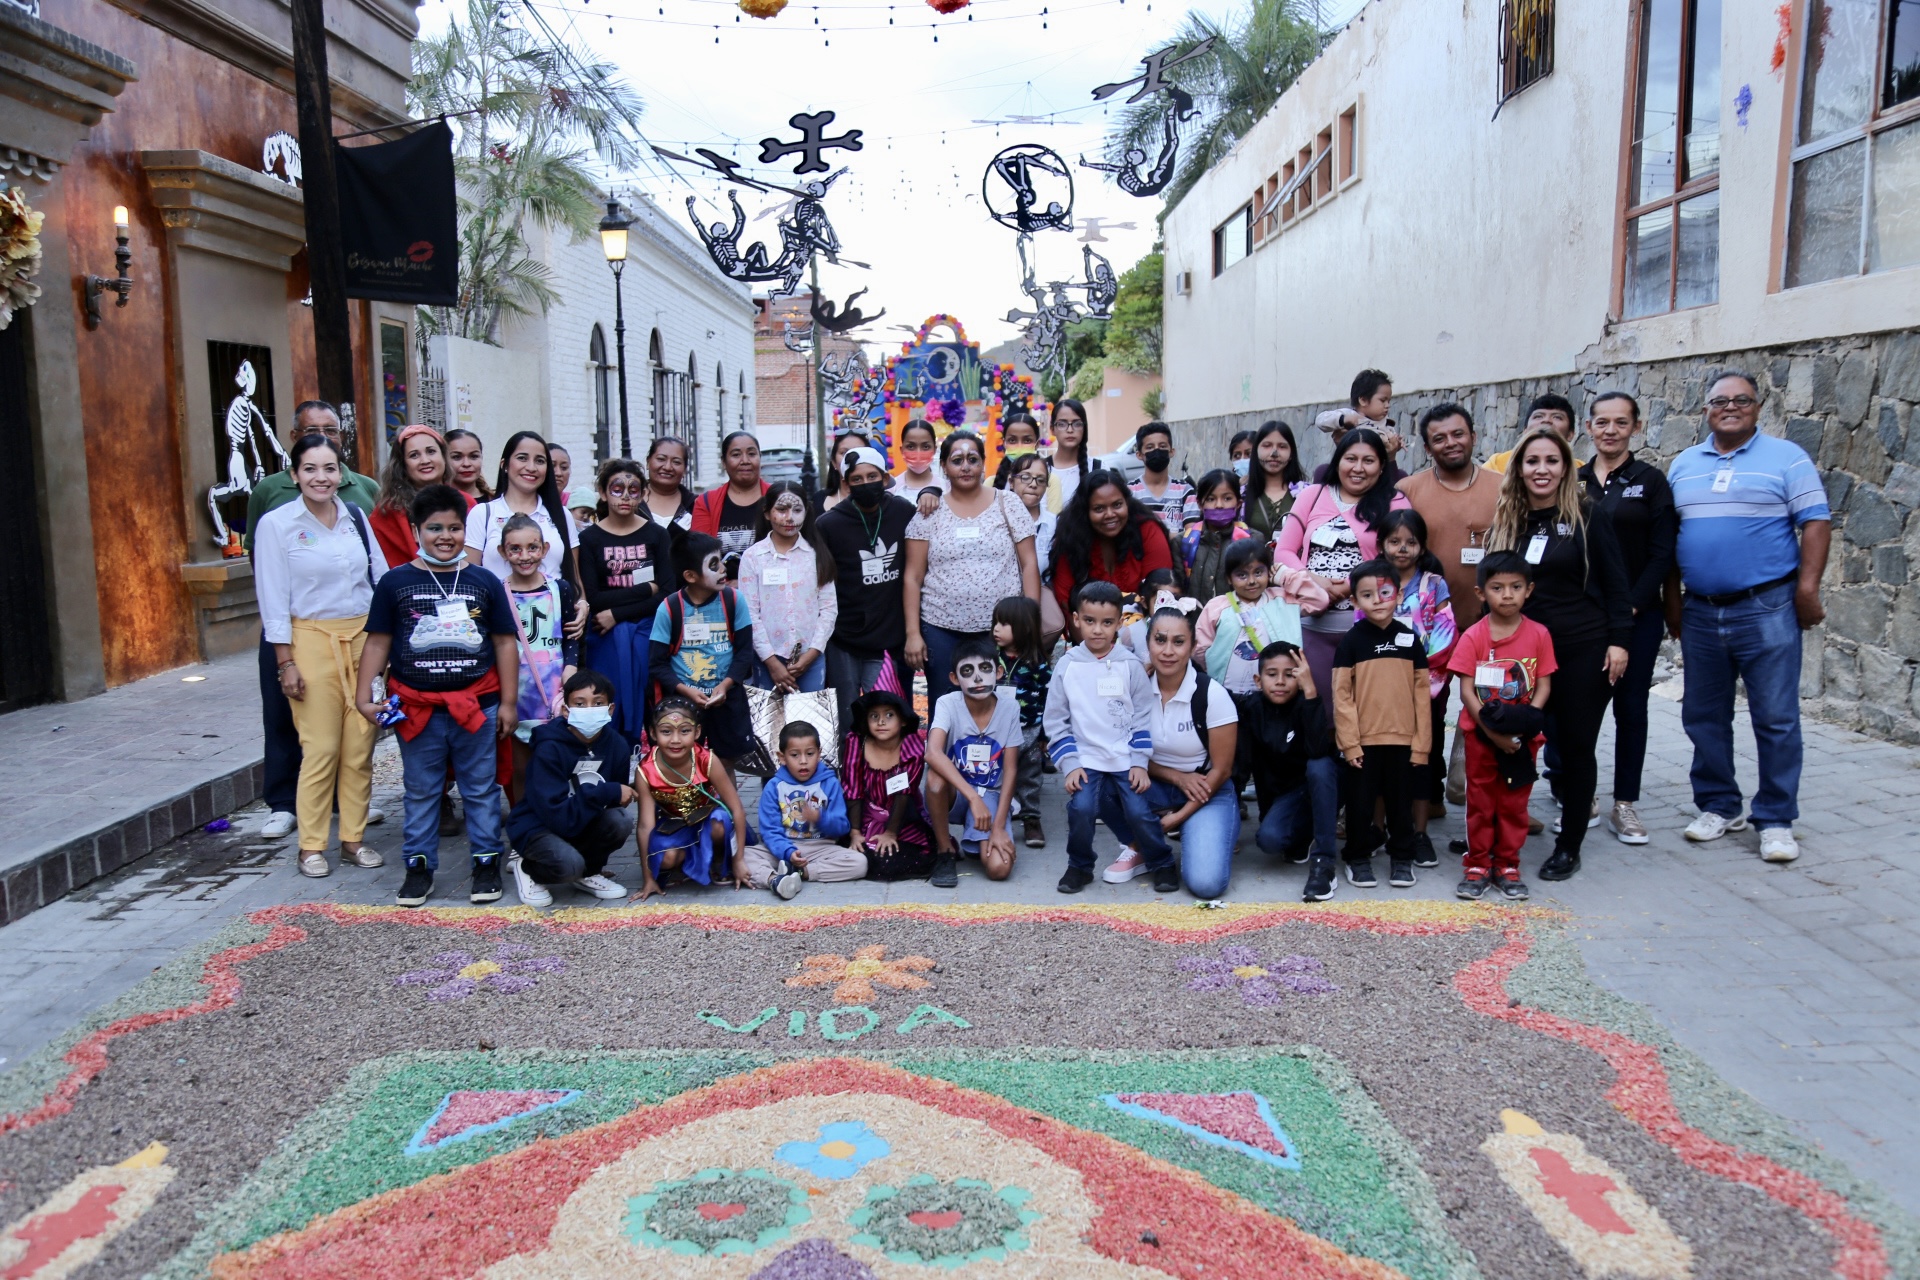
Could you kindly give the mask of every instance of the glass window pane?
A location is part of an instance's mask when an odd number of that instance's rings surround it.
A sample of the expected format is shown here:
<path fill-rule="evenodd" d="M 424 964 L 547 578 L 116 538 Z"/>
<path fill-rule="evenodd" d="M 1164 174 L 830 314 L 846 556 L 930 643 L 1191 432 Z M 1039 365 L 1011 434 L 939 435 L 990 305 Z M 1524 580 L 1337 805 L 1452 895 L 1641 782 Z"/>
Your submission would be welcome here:
<path fill-rule="evenodd" d="M 1691 181 L 1717 172 L 1719 163 L 1721 100 L 1721 0 L 1695 0 L 1692 31 L 1689 117 L 1685 140 L 1686 180 Z"/>
<path fill-rule="evenodd" d="M 1715 191 L 1687 201 L 1680 205 L 1676 275 L 1676 309 L 1717 303 L 1720 193 Z"/>
<path fill-rule="evenodd" d="M 1683 0 L 1647 0 L 1642 17 L 1639 119 L 1633 151 L 1632 203 L 1638 205 L 1673 191 L 1675 184 L 1675 154 L 1679 89 L 1680 36 Z"/>
<path fill-rule="evenodd" d="M 1874 141 L 1873 215 L 1869 245 L 1870 270 L 1876 271 L 1920 264 L 1920 122 L 1879 134 Z"/>
<path fill-rule="evenodd" d="M 1670 267 L 1673 206 L 1668 206 L 1629 221 L 1624 304 L 1624 317 L 1631 318 L 1670 310 Z"/>
<path fill-rule="evenodd" d="M 1790 287 L 1860 272 L 1860 224 L 1864 182 L 1865 142 L 1857 142 L 1816 155 L 1795 165 L 1789 218 L 1786 284 Z"/>
<path fill-rule="evenodd" d="M 1887 45 L 1888 54 L 1887 75 L 1882 104 L 1885 108 L 1920 97 L 1920 0 L 1890 0 Z"/>
<path fill-rule="evenodd" d="M 1879 0 L 1810 0 L 1806 46 L 1806 69 L 1803 83 L 1799 143 L 1806 144 L 1865 123 L 1870 113 L 1872 69 L 1877 52 Z"/>

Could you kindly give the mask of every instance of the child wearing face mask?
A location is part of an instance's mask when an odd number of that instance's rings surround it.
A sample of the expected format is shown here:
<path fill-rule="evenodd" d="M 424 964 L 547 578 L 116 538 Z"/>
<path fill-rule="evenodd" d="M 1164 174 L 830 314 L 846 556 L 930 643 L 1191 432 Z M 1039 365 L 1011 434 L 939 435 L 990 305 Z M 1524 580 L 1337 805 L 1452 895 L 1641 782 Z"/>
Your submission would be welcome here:
<path fill-rule="evenodd" d="M 931 882 L 936 888 L 957 885 L 951 821 L 963 823 L 960 850 L 970 858 L 979 858 L 989 879 L 1004 880 L 1011 872 L 1015 854 L 1009 819 L 1020 771 L 1021 711 L 1015 690 L 999 686 L 999 659 L 994 643 L 984 639 L 968 639 L 956 647 L 952 677 L 959 690 L 942 696 L 936 704 L 926 752 L 932 777 L 927 784 L 927 801 L 937 854 Z"/>
<path fill-rule="evenodd" d="M 933 489 L 944 493 L 948 485 L 945 478 L 934 466 L 937 438 L 932 424 L 917 418 L 906 423 L 899 432 L 899 447 L 905 467 L 894 482 L 893 493 L 916 503 L 926 489 Z"/>
<path fill-rule="evenodd" d="M 564 635 L 564 621 L 572 617 L 576 594 L 569 580 L 548 577 L 541 568 L 548 546 L 541 527 L 527 515 L 516 513 L 503 525 L 499 551 L 512 570 L 505 582 L 514 613 L 520 658 L 517 698 L 518 724 L 511 739 L 511 765 L 506 797 L 512 806 L 521 803 L 526 772 L 533 753 L 531 742 L 533 731 L 563 713 L 563 687 L 578 669 L 580 642 Z"/>
<path fill-rule="evenodd" d="M 508 862 L 521 904 L 538 908 L 552 904 L 551 886 L 571 884 L 599 899 L 624 898 L 627 888 L 600 874 L 609 859 L 633 834 L 634 820 L 627 810 L 637 796 L 630 784 L 631 745 L 612 723 L 614 687 L 605 676 L 590 670 L 570 674 L 564 685 L 564 717 L 549 720 L 534 729 L 523 797 L 512 809 L 507 826 L 516 853 Z"/>
<path fill-rule="evenodd" d="M 1184 527 L 1201 518 L 1192 484 L 1169 477 L 1169 469 L 1173 455 L 1172 430 L 1165 422 L 1144 423 L 1136 432 L 1135 452 L 1145 467 L 1141 479 L 1130 483 L 1131 493 L 1160 518 L 1169 536 L 1170 543 L 1178 540 Z"/>
<path fill-rule="evenodd" d="M 1197 485 L 1201 520 L 1188 526 L 1178 543 L 1188 569 L 1190 590 L 1197 599 L 1210 600 L 1230 590 L 1223 564 L 1224 553 L 1232 543 L 1255 537 L 1252 531 L 1239 519 L 1241 482 L 1232 471 L 1217 469 L 1206 473 Z"/>
<path fill-rule="evenodd" d="M 707 746 L 714 752 L 724 772 L 752 746 L 751 727 L 744 688 L 753 671 L 754 646 L 751 610 L 733 587 L 727 586 L 722 546 L 715 536 L 694 531 L 686 536 L 682 586 L 656 612 L 650 637 L 649 669 L 660 693 L 678 695 L 696 708 Z"/>
<path fill-rule="evenodd" d="M 1230 589 L 1210 600 L 1201 611 L 1195 625 L 1195 657 L 1213 678 L 1235 695 L 1249 695 L 1258 689 L 1259 653 L 1274 642 L 1301 643 L 1301 611 L 1323 609 L 1329 601 L 1325 589 L 1304 571 L 1274 566 L 1271 547 L 1255 538 L 1229 543 L 1220 563 Z"/>

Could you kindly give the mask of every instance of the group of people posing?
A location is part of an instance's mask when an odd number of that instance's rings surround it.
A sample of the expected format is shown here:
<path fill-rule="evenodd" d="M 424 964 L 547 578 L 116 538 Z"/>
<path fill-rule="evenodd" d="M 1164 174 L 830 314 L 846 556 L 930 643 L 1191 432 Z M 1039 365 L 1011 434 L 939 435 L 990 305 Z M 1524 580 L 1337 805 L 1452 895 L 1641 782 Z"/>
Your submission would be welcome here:
<path fill-rule="evenodd" d="M 1666 632 L 1681 637 L 1699 841 L 1746 826 L 1732 755 L 1733 684 L 1744 681 L 1761 753 L 1752 815 L 1765 859 L 1791 860 L 1799 761 L 1799 631 L 1818 622 L 1829 518 L 1817 471 L 1796 445 L 1758 433 L 1758 386 L 1731 372 L 1709 386 L 1706 437 L 1662 471 L 1631 454 L 1641 409 L 1624 391 L 1598 394 L 1579 415 L 1563 396 L 1540 396 L 1513 451 L 1477 463 L 1473 415 L 1457 403 L 1427 408 L 1413 430 L 1431 465 L 1404 475 L 1386 375 L 1370 369 L 1354 380 L 1349 409 L 1321 415 L 1332 457 L 1309 479 L 1292 429 L 1278 421 L 1234 437 L 1222 466 L 1175 479 L 1173 430 L 1156 421 L 1136 432 L 1139 479 L 1093 465 L 1078 402 L 1052 407 L 1050 455 L 1032 415 L 1010 414 L 992 460 L 980 435 L 911 421 L 898 432 L 901 474 L 863 431 L 837 436 L 821 492 L 761 480 L 757 441 L 740 431 L 722 441 L 727 482 L 695 496 L 683 440 L 656 438 L 643 460 L 611 459 L 577 490 L 564 451 L 527 431 L 509 438 L 489 488 L 471 434 L 405 427 L 379 484 L 346 468 L 330 408 L 301 405 L 288 480 L 257 490 L 249 532 L 260 601 L 270 823 L 299 832 L 300 870 L 322 876 L 336 807 L 342 865 L 381 866 L 364 841 L 376 728 L 395 728 L 405 779 L 403 906 L 427 902 L 458 790 L 471 854 L 470 900 L 497 901 L 510 874 L 521 902 L 543 906 L 563 884 L 606 899 L 629 895 L 603 872 L 616 850 L 636 842 L 643 900 L 680 882 L 761 888 L 790 899 L 807 880 L 927 878 L 951 887 L 964 857 L 994 880 L 1010 875 L 1018 847 L 1043 848 L 1042 775 L 1057 772 L 1067 796 L 1066 894 L 1092 883 L 1098 822 L 1121 842 L 1102 878 L 1215 899 L 1225 893 L 1245 820 L 1265 854 L 1306 865 L 1305 899 L 1332 897 L 1338 877 L 1371 888 L 1381 850 L 1396 888 L 1440 861 L 1427 827 L 1449 802 L 1467 807 L 1460 896 L 1527 897 L 1520 865 L 1538 751 L 1561 813 L 1541 878 L 1572 877 L 1599 812 L 1596 748 L 1609 703 L 1617 727 L 1609 829 L 1626 844 L 1650 838 L 1637 812 L 1654 663 Z M 761 743 L 747 688 L 832 697 Z M 766 777 L 749 816 L 735 774 L 743 765 Z M 924 728 L 907 689 L 924 672 L 930 716 Z M 1456 684 L 1459 726 L 1449 758 L 1444 727 Z"/>

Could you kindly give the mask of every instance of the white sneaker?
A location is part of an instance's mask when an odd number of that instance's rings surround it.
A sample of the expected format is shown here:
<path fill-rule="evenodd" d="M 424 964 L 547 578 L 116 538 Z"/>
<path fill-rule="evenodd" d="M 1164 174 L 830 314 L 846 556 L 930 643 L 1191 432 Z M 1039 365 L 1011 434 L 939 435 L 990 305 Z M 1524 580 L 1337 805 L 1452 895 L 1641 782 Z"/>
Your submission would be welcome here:
<path fill-rule="evenodd" d="M 1610 828 L 1620 842 L 1629 845 L 1644 845 L 1649 843 L 1649 834 L 1638 816 L 1632 803 L 1624 801 L 1616 801 L 1612 807 L 1608 822 Z"/>
<path fill-rule="evenodd" d="M 283 811 L 273 811 L 262 827 L 261 836 L 271 839 L 284 838 L 293 832 L 297 824 L 297 818 L 294 813 Z"/>
<path fill-rule="evenodd" d="M 548 889 L 534 880 L 524 869 L 520 858 L 516 856 L 508 859 L 508 866 L 512 874 L 518 898 L 522 905 L 533 907 L 544 907 L 552 904 L 552 896 Z"/>
<path fill-rule="evenodd" d="M 1596 797 L 1592 804 L 1587 825 L 1589 829 L 1597 827 L 1600 822 Z M 1552 832 L 1559 835 L 1562 831 L 1564 810 L 1563 806 L 1561 816 L 1557 816 L 1552 826 Z"/>
<path fill-rule="evenodd" d="M 1120 855 L 1101 873 L 1104 882 L 1116 884 L 1125 883 L 1147 872 L 1147 868 L 1142 853 L 1130 846 L 1123 846 Z"/>
<path fill-rule="evenodd" d="M 367 812 L 366 823 L 370 825 L 377 825 L 385 822 L 387 815 L 385 811 L 377 806 L 369 805 Z"/>
<path fill-rule="evenodd" d="M 1760 858 L 1771 863 L 1788 863 L 1798 858 L 1800 851 L 1791 827 L 1768 827 L 1760 830 Z"/>
<path fill-rule="evenodd" d="M 607 900 L 623 898 L 629 893 L 626 887 L 600 874 L 594 874 L 573 881 L 574 885 L 597 898 Z"/>
<path fill-rule="evenodd" d="M 1717 839 L 1730 832 L 1745 831 L 1748 825 L 1747 820 L 1743 815 L 1728 819 L 1709 811 L 1703 812 L 1686 827 L 1683 834 L 1691 842 L 1705 842 Z"/>

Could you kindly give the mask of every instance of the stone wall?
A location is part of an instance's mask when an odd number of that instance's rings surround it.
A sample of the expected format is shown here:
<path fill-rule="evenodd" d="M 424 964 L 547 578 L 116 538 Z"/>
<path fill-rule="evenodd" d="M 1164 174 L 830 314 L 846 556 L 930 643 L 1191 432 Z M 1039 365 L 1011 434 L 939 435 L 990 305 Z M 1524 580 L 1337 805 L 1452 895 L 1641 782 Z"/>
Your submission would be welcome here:
<path fill-rule="evenodd" d="M 1663 462 L 1707 435 L 1702 404 L 1709 375 L 1722 368 L 1739 368 L 1757 377 L 1763 396 L 1761 430 L 1791 439 L 1807 450 L 1821 469 L 1834 514 L 1835 540 L 1823 587 L 1828 620 L 1807 637 L 1801 690 L 1809 713 L 1897 741 L 1920 743 L 1920 685 L 1914 680 L 1920 656 L 1920 425 L 1914 417 L 1920 398 L 1920 332 L 1905 331 L 1831 339 L 1703 357 L 1585 368 L 1573 376 L 1523 379 L 1480 386 L 1404 392 L 1396 396 L 1393 416 L 1410 442 L 1401 464 L 1410 470 L 1425 465 L 1424 452 L 1412 437 L 1420 412 L 1447 399 L 1466 404 L 1475 415 L 1482 457 L 1514 445 L 1530 398 L 1547 390 L 1567 394 L 1580 410 L 1598 390 L 1620 388 L 1638 397 L 1647 422 L 1642 456 Z M 1175 422 L 1181 464 L 1196 474 L 1225 458 L 1231 435 L 1276 417 L 1294 426 L 1308 469 L 1328 459 L 1332 442 L 1308 426 L 1327 403 Z M 1579 453 L 1592 453 L 1583 438 Z"/>

